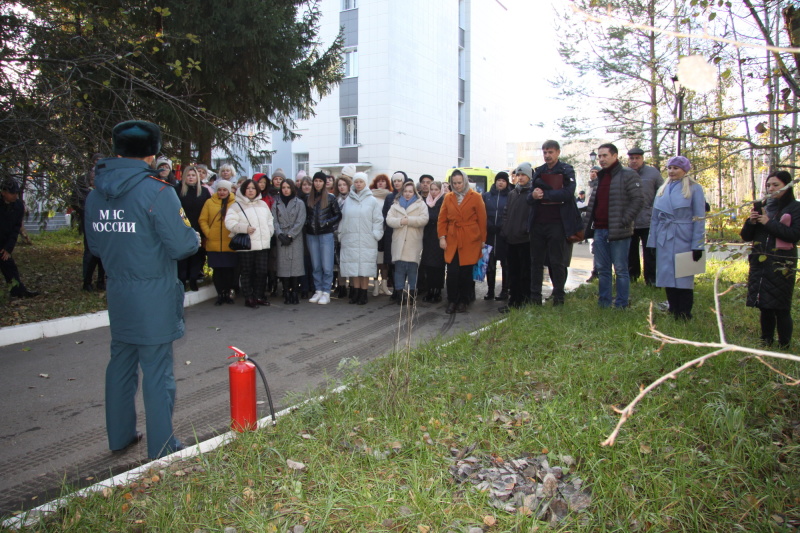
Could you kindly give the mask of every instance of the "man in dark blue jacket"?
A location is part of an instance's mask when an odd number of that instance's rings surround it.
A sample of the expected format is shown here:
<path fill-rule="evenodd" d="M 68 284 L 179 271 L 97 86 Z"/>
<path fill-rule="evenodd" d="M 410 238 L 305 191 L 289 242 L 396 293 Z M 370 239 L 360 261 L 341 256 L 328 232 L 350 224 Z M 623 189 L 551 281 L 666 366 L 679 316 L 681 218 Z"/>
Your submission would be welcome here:
<path fill-rule="evenodd" d="M 184 335 L 183 306 L 183 287 L 177 276 L 177 261 L 194 254 L 199 246 L 199 236 L 191 227 L 183 212 L 178 198 L 170 184 L 158 178 L 151 165 L 161 146 L 160 129 L 154 124 L 142 121 L 129 121 L 116 125 L 112 134 L 116 158 L 102 159 L 96 166 L 95 188 L 88 196 L 86 203 L 86 234 L 91 252 L 101 258 L 107 273 L 107 296 L 111 333 L 111 357 L 106 374 L 106 420 L 110 450 L 119 451 L 139 442 L 143 435 L 136 430 L 135 396 L 138 385 L 138 366 L 142 368 L 142 385 L 146 416 L 148 458 L 158 458 L 183 448 L 173 434 L 172 419 L 176 387 L 173 372 L 172 342 Z"/>
<path fill-rule="evenodd" d="M 566 279 L 571 252 L 567 238 L 581 229 L 579 217 L 575 200 L 576 181 L 573 167 L 559 160 L 560 154 L 560 144 L 553 140 L 547 140 L 542 146 L 545 164 L 535 169 L 532 180 L 532 189 L 528 199 L 531 209 L 529 228 L 531 243 L 531 302 L 535 305 L 542 305 L 543 268 L 546 260 L 549 267 L 550 278 L 553 286 L 552 299 L 555 306 L 564 304 Z"/>

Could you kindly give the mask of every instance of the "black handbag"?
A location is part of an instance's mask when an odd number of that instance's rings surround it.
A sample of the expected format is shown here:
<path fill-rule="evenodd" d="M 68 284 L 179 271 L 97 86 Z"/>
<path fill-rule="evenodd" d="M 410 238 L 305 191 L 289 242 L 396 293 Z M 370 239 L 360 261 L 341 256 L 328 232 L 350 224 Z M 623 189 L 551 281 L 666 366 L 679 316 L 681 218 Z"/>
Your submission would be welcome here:
<path fill-rule="evenodd" d="M 251 250 L 251 241 L 249 233 L 238 233 L 232 237 L 229 245 L 230 249 L 236 251 Z M 249 219 L 240 204 L 237 202 L 235 203 L 239 206 L 243 214 L 244 214 L 249 226 Z"/>

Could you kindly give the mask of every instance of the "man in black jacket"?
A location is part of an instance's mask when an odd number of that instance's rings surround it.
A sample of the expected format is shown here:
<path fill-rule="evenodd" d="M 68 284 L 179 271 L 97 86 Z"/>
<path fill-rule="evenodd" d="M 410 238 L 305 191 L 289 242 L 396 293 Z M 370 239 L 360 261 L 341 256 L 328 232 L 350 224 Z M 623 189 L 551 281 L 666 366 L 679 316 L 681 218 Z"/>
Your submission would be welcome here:
<path fill-rule="evenodd" d="M 575 173 L 572 166 L 560 161 L 560 144 L 553 140 L 548 140 L 542 146 L 545 164 L 536 168 L 532 178 L 532 190 L 527 200 L 531 208 L 530 226 L 531 248 L 531 300 L 534 305 L 542 305 L 543 270 L 546 259 L 553 287 L 552 297 L 554 306 L 563 305 L 569 260 L 571 259 L 571 247 L 566 238 L 580 230 L 580 223 L 573 215 L 577 213 L 575 201 Z"/>
<path fill-rule="evenodd" d="M 0 204 L 0 269 L 6 281 L 10 286 L 10 296 L 23 298 L 38 296 L 38 292 L 28 290 L 21 282 L 19 272 L 12 254 L 18 238 L 24 215 L 24 203 L 19 199 L 20 187 L 13 179 L 7 178 L 0 185 L 0 193 L 2 197 Z"/>

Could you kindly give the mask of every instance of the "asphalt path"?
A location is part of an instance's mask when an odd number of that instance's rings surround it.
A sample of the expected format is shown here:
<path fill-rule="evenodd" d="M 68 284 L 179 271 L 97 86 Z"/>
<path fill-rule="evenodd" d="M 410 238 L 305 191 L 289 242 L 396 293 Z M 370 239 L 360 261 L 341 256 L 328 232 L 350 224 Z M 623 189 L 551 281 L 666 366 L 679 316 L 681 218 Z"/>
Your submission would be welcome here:
<path fill-rule="evenodd" d="M 291 405 L 300 395 L 319 390 L 341 376 L 338 367 L 341 359 L 355 357 L 363 363 L 390 352 L 411 326 L 413 343 L 422 343 L 476 329 L 502 316 L 496 310 L 503 302 L 483 300 L 487 284 L 478 283 L 476 300 L 465 314 L 445 315 L 446 302 L 430 304 L 419 301 L 411 322 L 387 296 L 370 297 L 367 306 L 349 305 L 346 300 L 334 300 L 325 307 L 303 301 L 299 305 L 285 306 L 280 298 L 273 299 L 272 306 L 255 310 L 245 307 L 239 298 L 236 305 L 213 306 L 210 300 L 186 309 L 186 335 L 174 343 L 175 373 L 178 393 L 174 417 L 176 434 L 186 445 L 202 441 L 229 430 L 228 345 L 238 346 L 258 361 L 266 373 L 277 411 Z M 88 485 L 146 462 L 146 447 L 143 443 L 122 454 L 111 454 L 107 448 L 104 407 L 104 375 L 111 341 L 108 327 L 1 347 L 2 370 L 0 383 L 0 517 L 40 505 L 69 489 Z M 592 265 L 588 245 L 575 245 L 567 289 L 576 287 L 588 277 Z M 138 394 L 139 430 L 145 430 L 143 404 Z M 260 416 L 269 415 L 266 401 L 259 405 Z M 266 400 L 259 380 L 259 401 Z"/>

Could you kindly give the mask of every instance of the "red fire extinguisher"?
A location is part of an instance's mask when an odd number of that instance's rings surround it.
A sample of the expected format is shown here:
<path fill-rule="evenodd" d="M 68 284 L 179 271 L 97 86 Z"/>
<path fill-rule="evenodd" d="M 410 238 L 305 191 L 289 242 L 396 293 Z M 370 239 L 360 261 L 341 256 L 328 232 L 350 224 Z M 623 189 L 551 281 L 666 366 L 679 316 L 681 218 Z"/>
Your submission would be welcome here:
<path fill-rule="evenodd" d="M 264 373 L 257 363 L 248 357 L 246 353 L 232 345 L 228 347 L 235 352 L 227 358 L 239 358 L 229 366 L 229 377 L 231 412 L 231 428 L 239 432 L 257 429 L 258 418 L 256 404 L 256 370 L 258 370 L 266 389 L 273 425 L 276 423 L 275 413 L 270 391 Z"/>
<path fill-rule="evenodd" d="M 248 358 L 247 354 L 235 347 L 229 346 L 235 353 L 227 358 L 239 358 L 229 366 L 231 421 L 231 428 L 236 431 L 254 430 L 257 426 L 256 391 L 256 372 L 255 365 Z"/>

